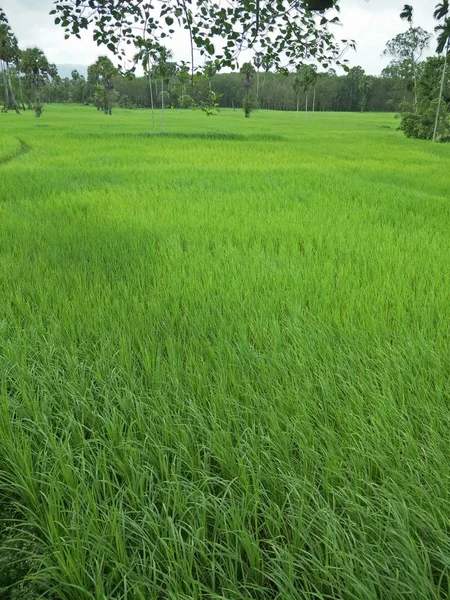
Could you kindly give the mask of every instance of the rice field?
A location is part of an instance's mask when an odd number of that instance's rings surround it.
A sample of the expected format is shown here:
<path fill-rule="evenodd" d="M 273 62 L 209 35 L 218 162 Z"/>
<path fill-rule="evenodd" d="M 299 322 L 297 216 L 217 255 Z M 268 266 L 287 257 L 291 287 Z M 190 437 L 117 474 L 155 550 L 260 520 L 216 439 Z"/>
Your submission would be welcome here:
<path fill-rule="evenodd" d="M 310 116 L 261 111 L 244 120 L 242 111 L 225 110 L 213 117 L 190 111 L 166 111 L 166 135 L 151 135 L 150 111 L 117 111 L 109 118 L 91 107 L 47 106 L 40 120 L 30 113 L 0 115 L 0 599 L 11 600 L 434 600 L 450 598 L 450 146 L 404 139 L 393 114 L 322 114 Z"/>

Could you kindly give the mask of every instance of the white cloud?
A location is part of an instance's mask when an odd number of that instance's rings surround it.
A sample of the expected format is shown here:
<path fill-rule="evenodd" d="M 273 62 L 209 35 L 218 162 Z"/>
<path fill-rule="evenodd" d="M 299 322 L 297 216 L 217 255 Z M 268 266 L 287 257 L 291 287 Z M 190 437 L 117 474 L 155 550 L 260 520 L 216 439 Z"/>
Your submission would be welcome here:
<path fill-rule="evenodd" d="M 379 74 L 389 60 L 381 55 L 387 40 L 406 29 L 406 24 L 401 22 L 399 15 L 406 0 L 341 0 L 341 27 L 336 28 L 336 37 L 341 38 L 354 39 L 357 43 L 357 52 L 349 51 L 347 55 L 351 65 L 361 65 L 369 74 Z M 22 47 L 34 45 L 41 47 L 46 53 L 50 61 L 59 64 L 69 63 L 88 64 L 94 62 L 99 54 L 109 54 L 104 48 L 98 47 L 86 33 L 81 40 L 74 38 L 65 41 L 63 29 L 53 24 L 53 17 L 49 15 L 54 0 L 2 0 L 2 6 Z M 415 11 L 415 23 L 432 32 L 435 25 L 432 15 L 435 2 L 428 0 L 412 0 Z M 174 50 L 176 60 L 189 60 L 188 41 L 184 32 L 175 37 L 168 45 Z"/>

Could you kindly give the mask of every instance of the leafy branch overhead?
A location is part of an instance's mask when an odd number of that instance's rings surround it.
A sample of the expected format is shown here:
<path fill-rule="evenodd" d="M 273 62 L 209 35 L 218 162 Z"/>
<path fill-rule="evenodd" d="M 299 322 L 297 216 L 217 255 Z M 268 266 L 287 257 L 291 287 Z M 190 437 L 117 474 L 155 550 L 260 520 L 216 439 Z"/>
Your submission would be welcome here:
<path fill-rule="evenodd" d="M 145 44 L 158 43 L 175 33 L 177 27 L 189 31 L 192 47 L 198 49 L 202 55 L 214 60 L 218 68 L 225 66 L 236 69 L 239 53 L 245 49 L 252 49 L 263 53 L 276 68 L 283 69 L 311 58 L 323 64 L 325 68 L 332 62 L 342 64 L 346 62 L 342 57 L 346 49 L 354 46 L 354 42 L 349 40 L 336 41 L 330 26 L 339 24 L 339 0 L 229 0 L 225 4 L 208 0 L 163 0 L 156 5 L 140 0 L 55 0 L 55 8 L 51 12 L 55 17 L 55 22 L 64 28 L 67 38 L 73 35 L 79 37 L 82 31 L 92 27 L 94 40 L 100 45 L 104 45 L 124 62 L 127 44 L 141 47 Z M 330 14 L 324 10 L 335 7 Z"/>

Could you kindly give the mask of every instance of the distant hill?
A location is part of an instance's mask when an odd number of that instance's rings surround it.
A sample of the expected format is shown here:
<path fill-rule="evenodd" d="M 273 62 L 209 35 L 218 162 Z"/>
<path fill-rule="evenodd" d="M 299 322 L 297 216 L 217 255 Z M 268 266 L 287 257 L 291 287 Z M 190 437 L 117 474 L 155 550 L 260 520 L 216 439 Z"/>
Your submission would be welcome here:
<path fill-rule="evenodd" d="M 81 75 L 87 76 L 87 65 L 77 64 L 57 64 L 58 73 L 61 78 L 70 77 L 73 70 L 77 70 Z"/>

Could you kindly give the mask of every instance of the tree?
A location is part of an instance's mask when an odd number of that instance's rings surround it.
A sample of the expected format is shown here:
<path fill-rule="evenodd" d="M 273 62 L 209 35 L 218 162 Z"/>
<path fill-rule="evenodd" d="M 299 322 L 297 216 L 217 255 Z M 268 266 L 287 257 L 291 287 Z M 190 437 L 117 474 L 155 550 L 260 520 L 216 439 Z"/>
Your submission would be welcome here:
<path fill-rule="evenodd" d="M 21 52 L 20 68 L 25 77 L 25 84 L 30 96 L 30 102 L 34 109 L 36 117 L 40 117 L 42 113 L 42 91 L 45 85 L 49 83 L 50 79 L 56 77 L 57 71 L 55 64 L 49 63 L 43 51 L 36 47 L 31 47 Z"/>
<path fill-rule="evenodd" d="M 413 107 L 417 112 L 417 64 L 428 46 L 432 34 L 430 34 L 420 27 L 412 27 L 412 20 L 412 7 L 406 4 L 402 14 L 404 19 L 411 17 L 409 30 L 399 34 L 387 42 L 383 55 L 387 55 L 392 57 L 391 66 L 395 66 L 401 63 L 406 67 L 405 77 L 413 82 L 414 90 L 414 98 Z"/>
<path fill-rule="evenodd" d="M 364 74 L 361 79 L 359 83 L 359 93 L 360 91 L 359 107 L 362 113 L 366 109 L 368 102 L 370 93 L 373 87 L 374 83 L 374 78 L 370 76 Z"/>
<path fill-rule="evenodd" d="M 155 48 L 155 73 L 161 82 L 161 92 L 160 96 L 161 100 L 161 106 L 162 110 L 161 119 L 162 132 L 165 133 L 165 100 L 164 83 L 168 81 L 171 75 L 176 71 L 176 67 L 175 63 L 171 62 L 173 55 L 172 51 L 162 45 L 158 44 Z"/>
<path fill-rule="evenodd" d="M 434 56 L 427 59 L 421 66 L 420 74 L 418 78 L 418 112 L 406 112 L 402 114 L 400 127 L 407 137 L 432 140 L 435 128 L 436 114 L 438 114 L 438 132 L 442 140 L 448 139 L 450 132 L 449 112 L 450 102 L 450 81 L 448 69 L 442 85 L 442 77 L 445 61 L 444 57 Z M 438 112 L 439 95 L 441 85 L 443 89 L 442 96 L 442 103 Z"/>
<path fill-rule="evenodd" d="M 414 13 L 412 5 L 405 4 L 403 9 L 400 14 L 400 18 L 408 22 L 410 30 L 412 29 L 413 25 L 413 15 Z M 416 64 L 414 54 L 414 52 L 411 52 L 411 61 L 413 72 L 414 91 L 414 95 L 415 101 L 414 99 L 415 110 L 417 110 L 417 81 Z"/>
<path fill-rule="evenodd" d="M 17 39 L 12 32 L 8 21 L 4 12 L 0 8 L 0 61 L 4 83 L 5 95 L 3 112 L 7 112 L 11 107 L 20 115 L 14 92 L 11 79 L 10 64 L 18 61 L 20 54 Z"/>
<path fill-rule="evenodd" d="M 440 20 L 445 18 L 448 14 L 450 9 L 449 6 L 449 0 L 442 0 L 442 2 L 441 3 L 436 5 L 434 15 L 433 15 L 435 19 L 439 21 Z"/>
<path fill-rule="evenodd" d="M 106 115 L 112 115 L 112 110 L 114 99 L 114 83 L 113 78 L 118 72 L 112 62 L 108 57 L 103 55 L 99 57 L 96 62 L 88 67 L 88 81 L 94 85 L 103 87 L 103 98 L 101 99 L 101 95 L 97 89 L 97 101 L 101 100 L 100 105 L 98 108 L 102 107 Z"/>
<path fill-rule="evenodd" d="M 243 106 L 245 117 L 249 118 L 251 113 L 257 108 L 256 102 L 254 100 L 251 96 L 251 90 L 255 73 L 255 69 L 251 62 L 246 62 L 241 66 L 240 73 L 242 77 L 244 91 L 244 95 Z"/>
<path fill-rule="evenodd" d="M 260 70 L 263 65 L 264 61 L 264 55 L 260 52 L 256 52 L 254 57 L 253 58 L 253 63 L 256 69 L 256 100 L 259 101 L 259 82 Z"/>
<path fill-rule="evenodd" d="M 293 89 L 296 96 L 296 112 L 297 120 L 299 115 L 300 91 L 301 92 L 303 88 L 303 83 L 299 73 L 298 71 L 293 82 Z"/>
<path fill-rule="evenodd" d="M 80 74 L 77 70 L 72 70 L 71 74 L 70 87 L 70 97 L 72 101 L 82 103 L 87 102 L 88 98 L 88 84 L 84 76 Z"/>
<path fill-rule="evenodd" d="M 442 73 L 437 109 L 433 134 L 433 141 L 436 141 L 441 110 L 443 93 L 448 61 L 448 55 L 450 51 L 450 18 L 446 17 L 444 22 L 435 29 L 438 34 L 438 39 L 437 52 L 440 54 L 445 53 L 444 62 Z M 448 14 L 448 2 L 446 2 L 446 9 L 443 13 L 443 5 L 437 5 L 442 8 L 436 10 L 435 15 Z"/>
<path fill-rule="evenodd" d="M 296 94 L 297 98 L 297 116 L 298 118 L 299 98 L 299 94 L 302 89 L 305 93 L 305 112 L 308 113 L 308 95 L 311 88 L 315 89 L 315 87 L 317 80 L 317 68 L 313 65 L 305 65 L 298 68 L 296 76 L 293 83 L 294 90 Z M 315 104 L 315 91 L 314 93 L 314 106 Z"/>
<path fill-rule="evenodd" d="M 153 87 L 152 76 L 153 78 L 154 69 L 153 64 L 156 59 L 156 53 L 154 49 L 151 45 L 147 43 L 143 43 L 140 47 L 138 52 L 134 58 L 135 62 L 139 62 L 142 64 L 144 71 L 147 75 L 149 87 L 151 108 L 152 122 L 152 132 L 155 133 L 155 119 L 154 108 Z"/>
<path fill-rule="evenodd" d="M 163 0 L 157 7 L 140 0 L 77 0 L 70 2 L 66 0 L 56 0 L 54 8 L 51 12 L 55 17 L 55 22 L 63 27 L 68 35 L 80 37 L 81 31 L 91 29 L 96 43 L 105 45 L 123 61 L 127 44 L 156 43 L 161 39 L 173 34 L 175 25 L 188 31 L 191 47 L 192 79 L 194 74 L 193 55 L 194 47 L 200 50 L 200 54 L 216 60 L 218 68 L 225 66 L 236 68 L 240 50 L 251 49 L 260 51 L 279 68 L 295 64 L 308 58 L 313 58 L 326 66 L 331 62 L 346 63 L 342 53 L 349 47 L 354 46 L 354 42 L 346 40 L 338 43 L 330 29 L 330 24 L 334 25 L 340 22 L 336 11 L 329 16 L 322 12 L 333 7 L 338 11 L 340 0 L 299 0 L 293 3 L 288 0 L 231 0 L 222 6 L 208 0 L 199 0 L 195 4 L 195 10 L 189 0 Z M 212 39 L 225 39 L 223 47 L 215 47 Z M 317 11 L 322 13 L 321 18 L 317 19 Z"/>

